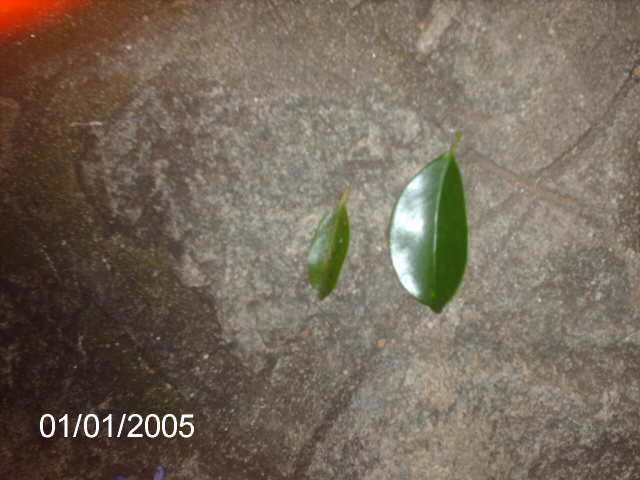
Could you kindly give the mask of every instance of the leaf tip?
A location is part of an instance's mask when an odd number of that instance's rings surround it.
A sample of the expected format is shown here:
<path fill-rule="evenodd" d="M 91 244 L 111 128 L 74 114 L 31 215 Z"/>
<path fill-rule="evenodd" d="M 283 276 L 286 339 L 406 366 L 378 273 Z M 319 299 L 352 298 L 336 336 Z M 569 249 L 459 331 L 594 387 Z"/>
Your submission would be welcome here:
<path fill-rule="evenodd" d="M 439 314 L 441 313 L 446 305 L 446 303 L 443 304 L 439 302 L 434 302 L 430 304 L 428 304 L 428 305 L 434 313 Z"/>

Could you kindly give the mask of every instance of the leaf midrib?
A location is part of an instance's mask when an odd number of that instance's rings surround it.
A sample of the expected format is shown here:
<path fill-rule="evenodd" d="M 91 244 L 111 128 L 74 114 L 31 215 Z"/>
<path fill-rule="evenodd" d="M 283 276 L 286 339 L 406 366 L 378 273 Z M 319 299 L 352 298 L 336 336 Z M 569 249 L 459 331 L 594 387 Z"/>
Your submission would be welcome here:
<path fill-rule="evenodd" d="M 440 214 L 440 205 L 444 190 L 443 186 L 451 163 L 450 153 L 446 153 L 443 158 L 444 166 L 442 167 L 440 177 L 438 181 L 438 185 L 435 209 L 434 208 L 435 213 L 433 233 L 432 262 L 433 267 L 431 270 L 432 274 L 430 280 L 435 290 L 437 279 L 438 264 L 437 260 L 439 257 L 437 253 L 438 251 L 440 224 L 439 226 Z"/>

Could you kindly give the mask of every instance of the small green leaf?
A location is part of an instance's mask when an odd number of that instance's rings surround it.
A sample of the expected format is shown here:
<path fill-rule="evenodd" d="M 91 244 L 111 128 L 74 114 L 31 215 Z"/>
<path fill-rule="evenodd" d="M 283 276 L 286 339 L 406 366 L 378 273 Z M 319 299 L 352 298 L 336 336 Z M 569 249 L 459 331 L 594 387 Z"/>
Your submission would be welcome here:
<path fill-rule="evenodd" d="M 308 258 L 309 281 L 321 300 L 328 296 L 336 286 L 344 260 L 347 256 L 350 236 L 350 229 L 346 204 L 349 194 L 349 186 L 347 186 L 337 207 L 327 213 L 320 222 L 314 234 Z"/>
<path fill-rule="evenodd" d="M 389 227 L 389 241 L 391 258 L 394 269 L 403 287 L 420 302 L 427 305 L 436 313 L 440 313 L 446 304 L 452 299 L 461 283 L 466 268 L 468 236 L 464 192 L 461 175 L 455 157 L 455 150 L 460 139 L 458 132 L 451 149 L 428 164 L 408 183 L 397 201 L 392 214 Z"/>

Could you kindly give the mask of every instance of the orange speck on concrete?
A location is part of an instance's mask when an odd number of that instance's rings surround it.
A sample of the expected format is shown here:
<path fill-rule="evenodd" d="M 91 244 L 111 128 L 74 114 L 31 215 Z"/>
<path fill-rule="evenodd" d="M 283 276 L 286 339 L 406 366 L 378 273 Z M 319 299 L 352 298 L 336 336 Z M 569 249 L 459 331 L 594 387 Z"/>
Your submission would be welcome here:
<path fill-rule="evenodd" d="M 307 339 L 311 337 L 312 335 L 312 334 L 309 330 L 305 330 L 301 332 L 298 335 L 304 339 Z"/>

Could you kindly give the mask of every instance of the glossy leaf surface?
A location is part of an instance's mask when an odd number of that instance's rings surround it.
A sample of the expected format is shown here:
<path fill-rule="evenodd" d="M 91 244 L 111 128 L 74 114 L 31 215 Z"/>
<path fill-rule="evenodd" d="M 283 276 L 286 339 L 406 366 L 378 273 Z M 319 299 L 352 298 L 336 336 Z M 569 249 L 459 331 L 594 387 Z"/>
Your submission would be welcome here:
<path fill-rule="evenodd" d="M 389 227 L 389 241 L 391 258 L 394 269 L 401 283 L 410 294 L 437 313 L 441 312 L 444 307 L 454 296 L 462 280 L 466 266 L 468 234 L 464 193 L 461 175 L 455 157 L 455 148 L 459 139 L 459 135 L 450 150 L 427 165 L 410 181 L 401 194 L 394 208 Z"/>
<path fill-rule="evenodd" d="M 342 266 L 347 256 L 350 236 L 350 229 L 346 204 L 349 193 L 349 187 L 347 186 L 340 202 L 337 207 L 327 213 L 320 222 L 313 236 L 308 258 L 308 272 L 310 282 L 321 300 L 330 294 L 337 284 Z"/>

